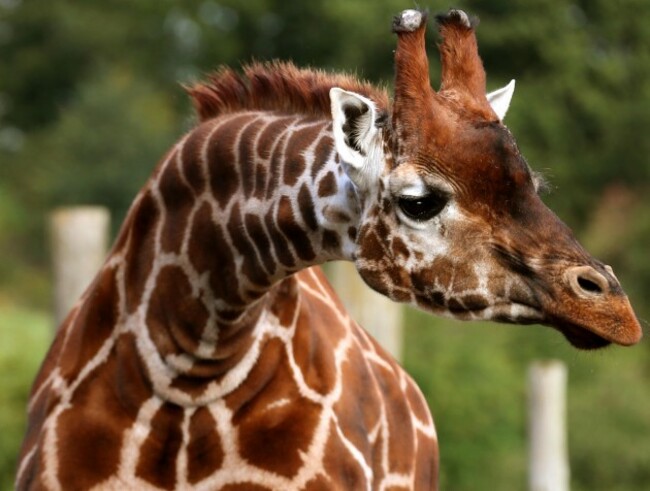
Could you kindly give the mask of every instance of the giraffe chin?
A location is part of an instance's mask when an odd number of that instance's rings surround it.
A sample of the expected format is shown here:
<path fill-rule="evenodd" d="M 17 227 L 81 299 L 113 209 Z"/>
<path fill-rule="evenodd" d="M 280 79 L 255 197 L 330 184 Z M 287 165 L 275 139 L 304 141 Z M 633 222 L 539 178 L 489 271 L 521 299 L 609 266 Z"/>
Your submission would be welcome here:
<path fill-rule="evenodd" d="M 562 319 L 555 318 L 551 320 L 544 320 L 544 315 L 538 306 L 516 302 L 512 303 L 493 306 L 483 309 L 465 311 L 466 317 L 460 316 L 456 312 L 456 317 L 466 320 L 481 318 L 503 323 L 520 325 L 543 324 L 551 327 L 561 332 L 573 347 L 583 350 L 596 350 L 609 346 L 612 342 L 582 326 Z"/>
<path fill-rule="evenodd" d="M 593 332 L 579 325 L 564 321 L 547 324 L 561 332 L 571 345 L 578 349 L 585 350 L 595 350 L 604 348 L 612 344 L 612 342 Z"/>

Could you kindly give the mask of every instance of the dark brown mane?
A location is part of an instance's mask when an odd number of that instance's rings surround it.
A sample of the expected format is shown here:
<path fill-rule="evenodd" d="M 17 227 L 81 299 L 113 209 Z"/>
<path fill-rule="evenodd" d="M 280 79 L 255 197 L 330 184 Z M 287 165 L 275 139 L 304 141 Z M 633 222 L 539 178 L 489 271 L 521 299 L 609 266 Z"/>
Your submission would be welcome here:
<path fill-rule="evenodd" d="M 195 84 L 187 89 L 192 98 L 201 122 L 222 114 L 248 110 L 279 111 L 277 112 L 321 115 L 330 115 L 330 104 L 329 91 L 333 86 L 359 93 L 373 100 L 380 110 L 387 110 L 389 97 L 386 91 L 349 75 L 328 73 L 318 70 L 300 69 L 291 63 L 275 61 L 267 63 L 254 63 L 244 66 L 242 75 L 228 67 L 222 67 L 214 74 L 210 75 L 207 82 Z"/>

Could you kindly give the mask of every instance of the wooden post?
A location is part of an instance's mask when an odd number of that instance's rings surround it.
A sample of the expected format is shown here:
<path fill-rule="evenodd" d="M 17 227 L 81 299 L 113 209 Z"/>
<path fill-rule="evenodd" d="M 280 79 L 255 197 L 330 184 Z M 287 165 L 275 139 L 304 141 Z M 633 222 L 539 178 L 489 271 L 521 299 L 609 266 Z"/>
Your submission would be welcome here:
<path fill-rule="evenodd" d="M 529 491 L 568 491 L 570 476 L 568 457 L 566 430 L 566 395 L 567 373 L 565 365 L 559 361 L 534 362 L 529 369 L 529 434 L 530 441 L 529 458 Z"/>
<path fill-rule="evenodd" d="M 59 208 L 50 214 L 50 236 L 52 252 L 54 293 L 55 326 L 59 326 L 69 311 L 93 279 L 104 262 L 107 250 L 109 232 L 110 216 L 108 210 L 102 207 L 88 207 Z"/>
<path fill-rule="evenodd" d="M 402 355 L 403 331 L 403 315 L 402 306 L 377 293 L 364 283 L 352 263 L 343 261 L 328 263 L 327 270 L 330 281 L 353 318 L 383 346 L 396 360 L 401 361 Z"/>

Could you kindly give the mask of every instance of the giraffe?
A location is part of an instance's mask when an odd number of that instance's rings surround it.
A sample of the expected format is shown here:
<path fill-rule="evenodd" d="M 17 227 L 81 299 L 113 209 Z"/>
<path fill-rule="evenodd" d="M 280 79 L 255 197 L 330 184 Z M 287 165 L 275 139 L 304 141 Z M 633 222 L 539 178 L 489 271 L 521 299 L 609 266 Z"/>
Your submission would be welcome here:
<path fill-rule="evenodd" d="M 344 75 L 332 75 L 279 62 L 247 65 L 242 75 L 224 67 L 207 81 L 189 88 L 201 122 L 170 149 L 135 200 L 104 266 L 62 325 L 34 383 L 28 409 L 30 416 L 16 477 L 16 489 L 379 490 L 437 490 L 438 444 L 431 415 L 416 383 L 346 313 L 317 265 L 332 260 L 352 260 L 368 285 L 387 296 L 440 315 L 524 324 L 536 322 L 554 326 L 577 348 L 594 349 L 613 343 L 630 346 L 641 339 L 641 328 L 612 269 L 592 258 L 536 194 L 540 179 L 531 171 L 503 122 L 515 84 L 488 94 L 474 34 L 475 22 L 464 11 L 452 10 L 437 17 L 441 36 L 441 89 L 431 89 L 425 45 L 426 13 L 408 9 L 396 17 L 395 90 L 392 103 L 385 91 Z"/>

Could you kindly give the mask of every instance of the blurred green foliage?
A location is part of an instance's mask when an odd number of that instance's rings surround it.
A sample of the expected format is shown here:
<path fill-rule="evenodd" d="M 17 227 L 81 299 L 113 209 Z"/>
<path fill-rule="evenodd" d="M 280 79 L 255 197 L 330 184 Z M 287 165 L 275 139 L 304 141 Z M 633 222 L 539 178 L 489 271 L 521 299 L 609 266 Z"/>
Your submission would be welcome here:
<path fill-rule="evenodd" d="M 567 365 L 569 374 L 567 400 L 572 491 L 645 490 L 650 482 L 650 455 L 648 443 L 650 432 L 650 416 L 648 403 L 650 399 L 650 363 L 645 346 L 628 349 L 609 349 L 603 352 L 577 352 L 554 331 L 539 326 L 509 326 L 486 323 L 463 323 L 438 319 L 410 310 L 406 317 L 405 366 L 418 383 L 434 411 L 442 456 L 441 489 L 464 490 L 488 489 L 519 490 L 527 488 L 527 398 L 526 387 L 528 367 L 532 360 L 552 358 L 561 360 Z"/>
<path fill-rule="evenodd" d="M 194 0 L 49 2 L 44 0 L 0 0 L 0 365 L 0 487 L 8 488 L 23 425 L 26 394 L 48 338 L 44 312 L 50 305 L 44 218 L 54 206 L 95 203 L 110 207 L 117 228 L 134 195 L 165 150 L 192 124 L 191 107 L 178 82 L 190 83 L 220 64 L 237 65 L 251 59 L 292 58 L 297 64 L 352 71 L 379 83 L 391 84 L 395 41 L 389 30 L 391 16 L 413 3 L 393 0 L 337 0 L 302 2 L 279 0 Z M 589 249 L 616 269 L 642 319 L 650 315 L 646 298 L 650 289 L 650 138 L 650 3 L 645 0 L 460 0 L 457 5 L 481 17 L 478 38 L 491 90 L 516 77 L 518 87 L 507 120 L 531 166 L 548 176 L 553 191 L 544 198 L 575 231 Z M 405 360 L 432 405 L 441 441 L 443 490 L 524 489 L 526 468 L 525 376 L 528 363 L 538 357 L 556 357 L 567 361 L 570 370 L 569 417 L 573 490 L 638 490 L 650 487 L 650 356 L 648 342 L 631 349 L 614 349 L 594 354 L 575 353 L 556 333 L 544 329 L 457 324 L 409 313 Z M 432 78 L 436 81 L 435 29 L 429 31 Z M 433 12 L 447 8 L 447 4 L 428 3 Z"/>
<path fill-rule="evenodd" d="M 52 332 L 51 322 L 46 315 L 21 308 L 12 307 L 0 302 L 0 475 L 0 489 L 7 490 L 12 488 L 17 456 L 18 447 L 23 437 L 25 429 L 25 410 L 28 398 L 28 390 L 31 386 L 34 376 L 44 357 L 51 340 Z"/>

